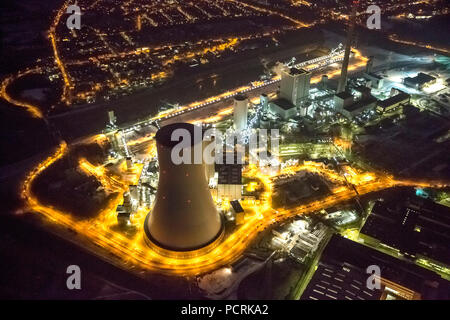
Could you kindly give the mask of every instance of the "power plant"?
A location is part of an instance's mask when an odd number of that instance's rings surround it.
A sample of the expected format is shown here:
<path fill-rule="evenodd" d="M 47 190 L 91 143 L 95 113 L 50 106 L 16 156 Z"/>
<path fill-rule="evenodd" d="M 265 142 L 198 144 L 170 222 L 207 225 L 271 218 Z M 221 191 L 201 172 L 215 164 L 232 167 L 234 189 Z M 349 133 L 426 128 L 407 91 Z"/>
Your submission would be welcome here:
<path fill-rule="evenodd" d="M 311 73 L 303 69 L 291 68 L 290 69 L 282 71 L 282 74 L 280 88 L 280 98 L 283 98 L 290 102 L 293 105 L 297 107 L 299 106 L 301 101 L 308 97 L 310 87 Z"/>
<path fill-rule="evenodd" d="M 211 195 L 205 173 L 206 167 L 203 159 L 198 165 L 194 158 L 194 150 L 203 151 L 203 138 L 202 128 L 188 123 L 173 123 L 158 130 L 155 137 L 159 164 L 159 178 L 157 192 L 154 207 L 145 219 L 144 228 L 148 244 L 164 253 L 176 251 L 184 252 L 214 247 L 214 243 L 218 242 L 223 234 L 223 227 L 222 220 Z M 173 149 L 178 143 L 183 143 L 183 156 L 188 155 L 189 160 L 179 164 L 174 163 L 172 156 Z M 191 140 L 187 142 L 172 141 L 172 136 L 176 129 L 188 130 Z"/>
<path fill-rule="evenodd" d="M 450 47 L 445 27 L 450 22 L 448 0 L 407 1 L 315 0 L 78 1 L 65 0 L 5 5 L 1 26 L 8 30 L 4 43 L 7 66 L 0 71 L 1 147 L 0 170 L 2 210 L 0 221 L 0 298 L 23 300 L 172 300 L 176 303 L 146 303 L 152 313 L 162 313 L 166 319 L 263 318 L 281 319 L 292 310 L 277 307 L 273 300 L 296 300 L 291 313 L 307 315 L 304 300 L 450 300 Z"/>
<path fill-rule="evenodd" d="M 285 120 L 293 117 L 299 114 L 304 117 L 307 112 L 307 108 L 305 108 L 305 102 L 307 101 L 309 94 L 312 73 L 304 69 L 300 69 L 295 67 L 290 68 L 286 68 L 281 71 L 281 76 L 280 89 L 276 99 L 269 102 L 269 108 L 272 113 L 278 115 Z"/>

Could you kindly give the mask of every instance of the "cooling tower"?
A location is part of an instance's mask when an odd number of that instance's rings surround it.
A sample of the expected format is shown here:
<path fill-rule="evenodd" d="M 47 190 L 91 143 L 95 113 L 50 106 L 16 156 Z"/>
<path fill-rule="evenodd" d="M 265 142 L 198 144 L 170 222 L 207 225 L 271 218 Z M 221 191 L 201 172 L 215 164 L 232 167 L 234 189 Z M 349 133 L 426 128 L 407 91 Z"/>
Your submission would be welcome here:
<path fill-rule="evenodd" d="M 241 131 L 247 128 L 248 105 L 248 100 L 247 96 L 240 94 L 239 94 L 235 96 L 234 101 L 234 124 L 235 128 L 237 131 Z"/>
<path fill-rule="evenodd" d="M 194 154 L 193 150 L 202 150 L 202 131 L 200 127 L 185 123 L 175 123 L 162 127 L 155 135 L 159 166 L 159 179 L 156 197 L 153 209 L 146 217 L 144 228 L 147 237 L 151 244 L 155 244 L 160 248 L 172 251 L 189 251 L 211 246 L 223 233 L 223 226 L 221 216 L 217 210 L 208 186 L 205 173 L 205 165 L 201 159 L 200 164 L 175 164 L 170 155 L 180 140 L 171 141 L 172 133 L 177 129 L 186 129 L 190 134 L 191 138 L 183 150 L 189 154 Z M 191 163 L 193 163 L 194 156 L 190 156 Z M 199 135 L 195 136 L 194 129 Z"/>

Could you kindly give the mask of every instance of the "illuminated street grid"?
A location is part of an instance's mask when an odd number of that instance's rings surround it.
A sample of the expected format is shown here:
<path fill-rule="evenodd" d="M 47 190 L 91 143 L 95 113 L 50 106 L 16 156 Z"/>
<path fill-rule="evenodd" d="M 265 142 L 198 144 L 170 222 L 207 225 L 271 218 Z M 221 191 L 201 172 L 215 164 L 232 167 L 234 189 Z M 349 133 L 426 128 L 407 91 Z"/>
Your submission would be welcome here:
<path fill-rule="evenodd" d="M 208 62 L 207 56 L 217 55 L 227 50 L 235 50 L 240 43 L 246 40 L 272 36 L 278 29 L 240 36 L 212 38 L 205 40 L 168 43 L 167 41 L 158 45 L 139 46 L 133 39 L 132 33 L 137 33 L 145 26 L 150 26 L 155 28 L 182 25 L 222 18 L 228 19 L 242 17 L 260 17 L 266 15 L 271 15 L 280 17 L 288 22 L 284 27 L 290 29 L 308 27 L 309 25 L 282 13 L 231 0 L 219 1 L 196 1 L 195 4 L 182 1 L 157 1 L 147 2 L 133 1 L 115 3 L 83 1 L 79 3 L 82 11 L 98 15 L 119 11 L 125 22 L 125 29 L 121 27 L 113 30 L 105 31 L 92 27 L 69 31 L 61 19 L 71 1 L 66 1 L 57 14 L 50 29 L 49 34 L 56 63 L 60 71 L 64 85 L 63 90 L 62 102 L 68 105 L 75 103 L 92 102 L 100 93 L 107 94 L 110 90 L 121 89 L 126 91 L 133 88 L 146 87 L 172 76 L 174 63 L 181 62 L 189 63 L 195 59 L 204 63 Z M 87 76 L 86 70 L 99 77 L 93 79 Z M 89 90 L 77 88 L 91 86 Z M 89 21 L 90 25 L 96 21 Z"/>
<path fill-rule="evenodd" d="M 162 0 L 149 2 L 144 0 L 114 1 L 90 1 L 82 0 L 77 2 L 83 12 L 82 19 L 88 25 L 80 30 L 68 30 L 66 26 L 66 10 L 72 1 L 66 1 L 57 11 L 48 30 L 48 37 L 53 53 L 52 65 L 45 64 L 20 71 L 3 79 L 0 93 L 3 98 L 14 105 L 26 108 L 33 117 L 43 117 L 42 111 L 27 103 L 16 101 L 8 95 L 6 88 L 17 79 L 33 74 L 41 74 L 54 80 L 60 79 L 62 86 L 62 94 L 58 104 L 70 106 L 74 104 L 93 103 L 99 98 L 108 100 L 112 97 L 130 94 L 134 91 L 151 86 L 171 77 L 174 71 L 174 64 L 181 63 L 188 65 L 194 60 L 201 64 L 207 64 L 212 56 L 219 57 L 226 52 L 233 54 L 239 52 L 238 46 L 247 40 L 267 38 L 277 43 L 276 36 L 284 31 L 311 27 L 320 22 L 348 20 L 346 1 L 331 4 L 294 0 L 276 8 L 251 0 L 242 1 L 224 0 L 187 2 L 179 0 Z M 263 19 L 269 26 L 260 32 L 213 37 L 203 36 L 201 40 L 167 42 L 170 37 L 154 40 L 140 40 L 140 31 L 147 27 L 154 28 L 155 32 L 144 32 L 148 34 L 157 34 L 165 28 L 188 26 L 199 22 L 212 23 L 238 18 Z M 401 19 L 428 19 L 433 16 L 447 14 L 448 8 L 439 4 L 443 1 L 405 1 L 387 1 L 380 5 L 385 14 Z M 399 43 L 431 49 L 445 54 L 449 54 L 449 49 L 402 39 L 396 34 L 388 34 L 389 39 Z M 439 9 L 433 11 L 430 16 L 411 15 L 415 7 L 433 4 Z M 107 14 L 111 22 L 107 27 L 96 25 L 98 16 Z M 363 26 L 365 21 L 362 8 L 357 20 L 359 25 Z M 281 20 L 280 24 L 271 25 L 268 21 L 268 17 Z M 307 22 L 298 17 L 309 17 Z"/>

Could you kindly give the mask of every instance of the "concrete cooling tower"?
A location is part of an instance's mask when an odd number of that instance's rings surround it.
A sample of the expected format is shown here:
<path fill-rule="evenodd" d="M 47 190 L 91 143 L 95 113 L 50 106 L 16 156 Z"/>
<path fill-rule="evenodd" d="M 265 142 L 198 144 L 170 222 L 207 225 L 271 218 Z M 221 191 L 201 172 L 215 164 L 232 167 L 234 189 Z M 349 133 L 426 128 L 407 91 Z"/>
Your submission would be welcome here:
<path fill-rule="evenodd" d="M 159 180 L 155 203 L 151 212 L 147 215 L 144 226 L 147 242 L 150 246 L 162 249 L 164 251 L 178 251 L 185 252 L 205 248 L 213 247 L 213 244 L 218 242 L 223 234 L 223 225 L 221 217 L 217 210 L 207 183 L 205 172 L 206 168 L 203 160 L 198 164 L 176 164 L 172 161 L 171 154 L 173 149 L 180 142 L 171 140 L 172 134 L 176 129 L 186 129 L 190 134 L 191 138 L 183 150 L 193 155 L 194 148 L 203 150 L 202 136 L 203 134 L 201 128 L 187 123 L 175 123 L 162 127 L 155 135 L 159 166 Z M 195 137 L 194 130 L 198 130 L 199 136 Z M 194 161 L 194 155 L 189 158 Z"/>
<path fill-rule="evenodd" d="M 237 131 L 241 131 L 247 128 L 248 106 L 248 97 L 244 95 L 240 94 L 239 94 L 234 97 L 234 124 L 235 128 Z"/>

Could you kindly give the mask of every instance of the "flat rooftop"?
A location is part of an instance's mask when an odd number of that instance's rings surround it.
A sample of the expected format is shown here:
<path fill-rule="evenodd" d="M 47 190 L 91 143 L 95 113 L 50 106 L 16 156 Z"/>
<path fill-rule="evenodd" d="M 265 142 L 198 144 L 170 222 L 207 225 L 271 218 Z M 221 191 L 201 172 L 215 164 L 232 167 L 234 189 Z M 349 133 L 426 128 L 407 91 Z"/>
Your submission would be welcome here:
<path fill-rule="evenodd" d="M 361 233 L 376 239 L 389 246 L 411 255 L 421 255 L 446 264 L 450 266 L 450 208 L 436 203 L 428 199 L 424 199 L 417 196 L 412 193 L 399 193 L 399 196 L 391 200 L 376 203 L 364 226 L 361 231 Z"/>
<path fill-rule="evenodd" d="M 296 106 L 289 101 L 283 98 L 278 98 L 272 101 L 272 103 L 276 105 L 282 109 L 285 110 L 289 110 L 296 107 Z"/>
<path fill-rule="evenodd" d="M 236 153 L 234 155 L 234 160 L 233 164 L 227 164 L 226 154 L 225 152 L 224 157 L 223 164 L 215 163 L 215 169 L 218 173 L 218 184 L 233 185 L 238 185 L 242 184 L 242 164 L 238 164 L 238 157 Z"/>
<path fill-rule="evenodd" d="M 366 73 L 367 76 L 380 80 L 384 79 L 382 77 L 377 75 L 378 74 L 372 73 Z"/>
<path fill-rule="evenodd" d="M 407 293 L 415 292 L 419 293 L 422 299 L 449 299 L 450 282 L 443 279 L 435 273 L 420 267 L 411 262 L 398 259 L 354 241 L 348 239 L 335 234 L 331 238 L 322 254 L 318 267 L 302 296 L 301 300 L 377 300 L 383 297 L 383 284 L 380 290 L 367 288 L 366 283 L 368 275 L 366 270 L 370 266 L 375 265 L 380 267 L 382 281 L 388 281 L 395 285 L 405 287 Z"/>
<path fill-rule="evenodd" d="M 239 213 L 244 212 L 244 211 L 241 205 L 238 200 L 232 200 L 234 201 L 230 201 L 230 203 L 235 213 Z"/>
<path fill-rule="evenodd" d="M 374 96 L 371 95 L 365 98 L 350 105 L 345 107 L 344 109 L 350 112 L 352 112 L 362 108 L 378 101 Z"/>
<path fill-rule="evenodd" d="M 345 91 L 335 94 L 335 96 L 340 98 L 340 99 L 344 100 L 348 99 L 353 98 L 352 94 L 351 93 L 347 91 Z"/>
<path fill-rule="evenodd" d="M 380 107 L 385 108 L 386 108 L 397 103 L 408 100 L 410 99 L 410 95 L 402 91 L 398 91 L 400 92 L 396 95 L 384 100 L 379 101 L 378 104 Z"/>
<path fill-rule="evenodd" d="M 294 68 L 290 68 L 289 70 L 289 74 L 292 75 L 297 75 L 308 74 L 311 73 L 303 69 Z"/>

